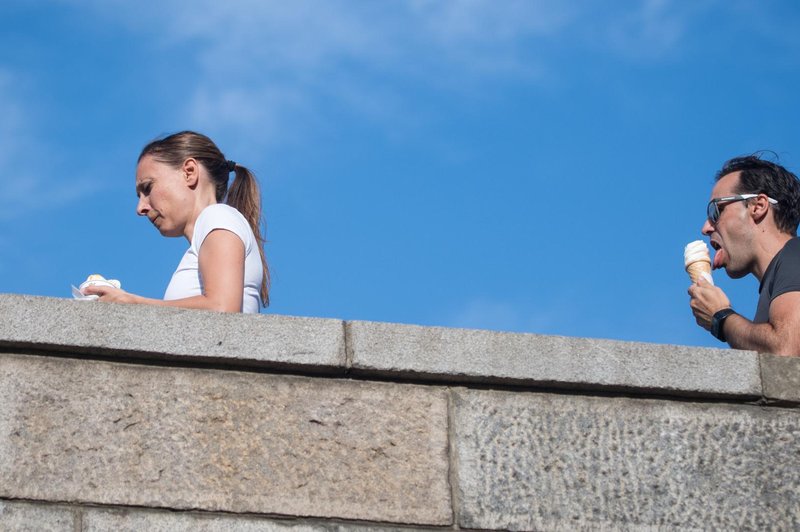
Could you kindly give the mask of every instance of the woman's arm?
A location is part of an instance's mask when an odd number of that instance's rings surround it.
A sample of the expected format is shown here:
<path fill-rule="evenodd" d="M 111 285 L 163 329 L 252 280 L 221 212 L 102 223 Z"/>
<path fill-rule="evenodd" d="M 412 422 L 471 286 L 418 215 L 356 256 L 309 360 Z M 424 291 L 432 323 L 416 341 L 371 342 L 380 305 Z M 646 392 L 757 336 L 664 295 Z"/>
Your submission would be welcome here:
<path fill-rule="evenodd" d="M 241 313 L 244 287 L 244 267 L 245 255 L 243 241 L 234 233 L 224 229 L 216 229 L 209 233 L 200 247 L 198 258 L 200 275 L 203 282 L 204 294 L 197 296 L 173 300 L 165 300 L 145 298 L 112 287 L 92 286 L 85 288 L 84 294 L 99 294 L 99 301 L 125 303 L 144 304 Z"/>

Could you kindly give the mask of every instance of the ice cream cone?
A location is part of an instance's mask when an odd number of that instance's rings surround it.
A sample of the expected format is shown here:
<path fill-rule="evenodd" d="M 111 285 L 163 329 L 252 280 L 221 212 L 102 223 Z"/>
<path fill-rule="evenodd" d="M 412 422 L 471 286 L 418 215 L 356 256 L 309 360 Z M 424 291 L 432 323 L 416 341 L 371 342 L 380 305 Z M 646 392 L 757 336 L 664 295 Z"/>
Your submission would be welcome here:
<path fill-rule="evenodd" d="M 711 265 L 710 261 L 702 260 L 691 262 L 686 266 L 686 270 L 692 282 L 695 283 L 702 277 L 713 284 L 713 281 L 711 275 Z"/>

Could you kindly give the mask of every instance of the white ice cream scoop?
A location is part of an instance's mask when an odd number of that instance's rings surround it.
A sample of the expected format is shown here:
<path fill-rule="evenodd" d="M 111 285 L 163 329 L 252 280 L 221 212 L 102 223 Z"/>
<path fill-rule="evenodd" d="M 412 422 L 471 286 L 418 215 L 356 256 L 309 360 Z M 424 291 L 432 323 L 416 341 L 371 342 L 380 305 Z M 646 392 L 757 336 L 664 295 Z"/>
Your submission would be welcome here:
<path fill-rule="evenodd" d="M 684 256 L 685 268 L 693 283 L 696 283 L 701 276 L 713 285 L 714 283 L 711 273 L 711 260 L 708 247 L 704 241 L 700 240 L 696 240 L 686 245 L 684 252 Z"/>

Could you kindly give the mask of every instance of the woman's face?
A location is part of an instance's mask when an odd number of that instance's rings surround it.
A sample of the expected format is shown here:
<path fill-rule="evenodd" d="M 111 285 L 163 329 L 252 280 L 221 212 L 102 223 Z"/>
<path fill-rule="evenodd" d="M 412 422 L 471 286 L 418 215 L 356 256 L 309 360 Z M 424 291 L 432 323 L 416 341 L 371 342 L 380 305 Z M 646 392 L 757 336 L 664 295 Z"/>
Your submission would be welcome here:
<path fill-rule="evenodd" d="M 162 235 L 170 237 L 184 236 L 184 230 L 191 214 L 192 201 L 191 190 L 186 181 L 184 171 L 180 168 L 176 169 L 155 160 L 150 156 L 146 156 L 138 163 L 136 175 L 136 192 L 139 199 L 137 206 L 137 215 L 146 216 Z"/>

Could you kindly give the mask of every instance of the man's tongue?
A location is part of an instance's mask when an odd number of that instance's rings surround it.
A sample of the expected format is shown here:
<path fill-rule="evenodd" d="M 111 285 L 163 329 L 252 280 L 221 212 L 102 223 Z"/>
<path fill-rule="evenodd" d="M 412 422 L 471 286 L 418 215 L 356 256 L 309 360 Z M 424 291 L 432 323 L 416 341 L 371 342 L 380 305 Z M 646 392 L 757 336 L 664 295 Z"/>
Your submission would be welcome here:
<path fill-rule="evenodd" d="M 725 251 L 721 248 L 716 250 L 713 261 L 713 269 L 718 269 L 724 267 L 726 259 Z"/>

